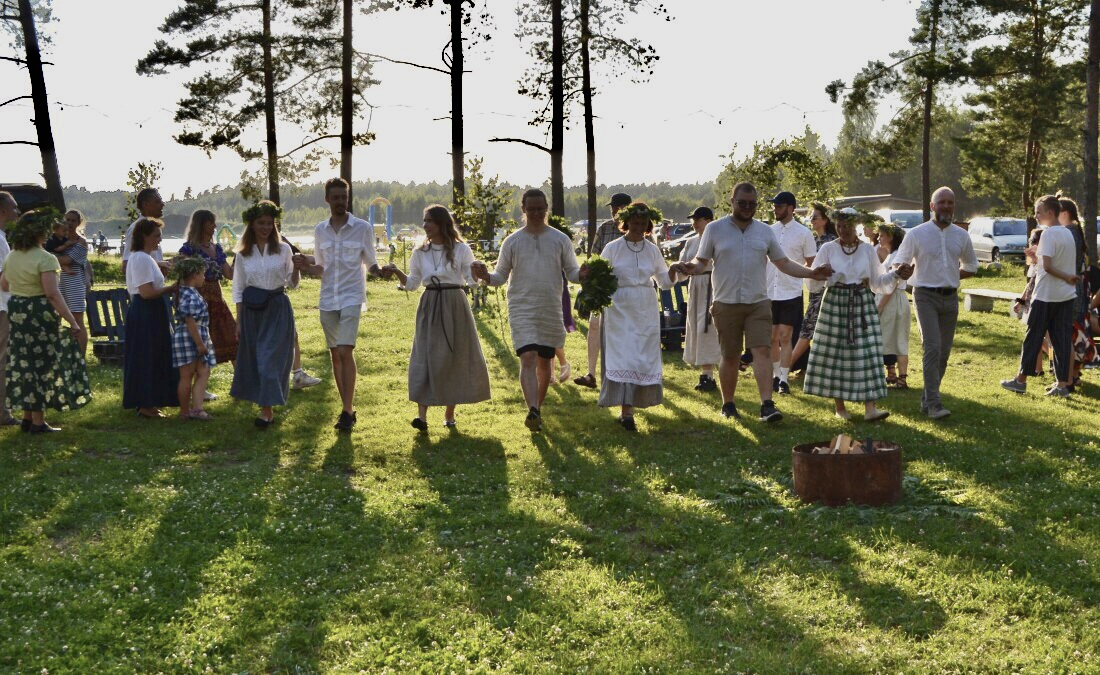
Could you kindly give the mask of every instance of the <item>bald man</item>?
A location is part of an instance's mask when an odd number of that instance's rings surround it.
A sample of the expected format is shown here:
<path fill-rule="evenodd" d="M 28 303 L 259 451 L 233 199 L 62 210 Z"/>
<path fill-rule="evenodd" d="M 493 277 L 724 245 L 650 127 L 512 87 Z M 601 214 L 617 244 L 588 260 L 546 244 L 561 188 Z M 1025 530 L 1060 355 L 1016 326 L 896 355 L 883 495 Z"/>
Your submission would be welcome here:
<path fill-rule="evenodd" d="M 955 194 L 949 187 L 940 187 L 932 195 L 930 207 L 933 216 L 931 220 L 915 227 L 906 235 L 895 259 L 898 276 L 910 280 L 923 347 L 924 385 L 920 410 L 934 420 L 940 420 L 952 414 L 943 406 L 940 394 L 940 384 L 945 373 L 953 342 L 958 313 L 958 291 L 961 279 L 973 276 L 977 269 L 977 260 L 968 232 L 954 224 Z"/>

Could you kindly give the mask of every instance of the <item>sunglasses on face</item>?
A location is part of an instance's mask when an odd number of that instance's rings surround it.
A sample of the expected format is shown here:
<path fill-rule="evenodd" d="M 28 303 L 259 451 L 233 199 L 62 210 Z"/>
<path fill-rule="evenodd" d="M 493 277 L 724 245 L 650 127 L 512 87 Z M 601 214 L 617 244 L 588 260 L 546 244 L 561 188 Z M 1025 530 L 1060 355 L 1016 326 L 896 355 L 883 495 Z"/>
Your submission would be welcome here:
<path fill-rule="evenodd" d="M 741 208 L 756 208 L 758 204 L 758 201 L 738 200 L 734 200 L 735 205 Z"/>

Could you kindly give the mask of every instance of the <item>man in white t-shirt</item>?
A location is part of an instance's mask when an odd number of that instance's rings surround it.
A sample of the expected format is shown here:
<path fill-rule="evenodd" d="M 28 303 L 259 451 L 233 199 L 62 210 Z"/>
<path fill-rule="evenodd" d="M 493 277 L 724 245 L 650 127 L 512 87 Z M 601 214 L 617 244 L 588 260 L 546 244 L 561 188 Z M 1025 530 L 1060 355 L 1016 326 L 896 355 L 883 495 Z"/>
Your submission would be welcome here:
<path fill-rule="evenodd" d="M 6 382 L 7 354 L 9 341 L 10 327 L 7 304 L 10 293 L 0 291 L 0 426 L 10 426 L 19 425 L 20 421 L 11 415 L 6 403 Z M 7 225 L 16 221 L 21 213 L 13 195 L 5 191 L 0 191 L 0 271 L 2 271 L 4 262 L 10 250 L 6 237 L 6 231 Z"/>
<path fill-rule="evenodd" d="M 1035 218 L 1044 229 L 1039 240 L 1037 255 L 1038 265 L 1026 331 L 1021 351 L 1021 366 L 1015 378 L 1001 381 L 1001 387 L 1017 393 L 1026 393 L 1026 378 L 1032 373 L 1043 344 L 1045 335 L 1049 334 L 1054 353 L 1054 368 L 1058 380 L 1047 390 L 1046 395 L 1064 398 L 1069 397 L 1071 350 L 1072 344 L 1073 309 L 1076 298 L 1076 285 L 1079 279 L 1076 273 L 1076 245 L 1072 232 L 1060 224 L 1058 216 L 1061 210 L 1059 199 L 1051 194 L 1037 199 L 1035 206 Z"/>
<path fill-rule="evenodd" d="M 131 252 L 130 248 L 136 223 L 143 218 L 162 218 L 165 204 L 157 188 L 147 187 L 139 191 L 136 197 L 136 206 L 141 216 L 130 224 L 124 234 L 120 245 L 122 264 L 122 271 L 124 275 Z M 157 248 L 150 253 L 151 257 L 159 263 L 163 262 L 163 253 L 159 243 Z"/>
<path fill-rule="evenodd" d="M 790 394 L 788 379 L 791 363 L 793 328 L 803 317 L 803 280 L 780 271 L 773 263 L 767 266 L 767 287 L 772 311 L 771 356 L 773 367 L 773 391 L 783 394 Z M 767 201 L 772 202 L 775 220 L 771 228 L 788 259 L 811 266 L 816 253 L 816 242 L 810 229 L 793 217 L 797 204 L 794 193 L 783 191 Z"/>
<path fill-rule="evenodd" d="M 771 422 L 783 419 L 772 399 L 770 346 L 771 326 L 771 306 L 766 287 L 767 264 L 769 260 L 781 271 L 793 277 L 826 280 L 832 273 L 832 268 L 826 264 L 813 271 L 787 257 L 772 230 L 754 217 L 758 203 L 758 191 L 750 182 L 740 182 L 734 186 L 731 198 L 732 214 L 706 225 L 696 256 L 692 261 L 672 266 L 673 271 L 693 275 L 710 271 L 713 294 L 711 313 L 718 334 L 722 358 L 719 367 L 719 381 L 723 399 L 722 414 L 730 418 L 740 419 L 734 400 L 741 353 L 746 346 L 752 352 L 754 373 L 761 400 L 760 421 Z"/>
<path fill-rule="evenodd" d="M 304 255 L 295 256 L 295 265 L 309 274 L 322 277 L 319 302 L 320 318 L 333 368 L 333 372 L 342 403 L 342 410 L 334 427 L 340 431 L 350 431 L 357 420 L 353 405 L 357 373 L 354 354 L 361 314 L 365 304 L 365 285 L 364 268 L 371 276 L 383 276 L 375 258 L 373 226 L 348 212 L 349 184 L 341 178 L 333 178 L 325 183 L 325 200 L 330 208 L 330 217 L 316 226 L 314 236 L 314 251 L 312 264 Z"/>

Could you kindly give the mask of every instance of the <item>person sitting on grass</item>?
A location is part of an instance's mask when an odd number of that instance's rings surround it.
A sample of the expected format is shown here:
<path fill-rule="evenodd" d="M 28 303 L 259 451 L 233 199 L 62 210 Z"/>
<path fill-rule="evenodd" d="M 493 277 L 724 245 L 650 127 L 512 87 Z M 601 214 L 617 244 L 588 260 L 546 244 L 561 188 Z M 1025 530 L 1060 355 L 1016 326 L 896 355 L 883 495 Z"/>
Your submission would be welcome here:
<path fill-rule="evenodd" d="M 210 333 L 210 315 L 208 305 L 198 289 L 205 283 L 206 264 L 199 256 L 176 259 L 173 269 L 178 279 L 179 289 L 176 300 L 172 349 L 173 366 L 179 370 L 179 383 L 177 391 L 180 405 L 180 419 L 208 420 L 212 418 L 203 408 L 210 371 L 216 364 L 215 352 Z"/>

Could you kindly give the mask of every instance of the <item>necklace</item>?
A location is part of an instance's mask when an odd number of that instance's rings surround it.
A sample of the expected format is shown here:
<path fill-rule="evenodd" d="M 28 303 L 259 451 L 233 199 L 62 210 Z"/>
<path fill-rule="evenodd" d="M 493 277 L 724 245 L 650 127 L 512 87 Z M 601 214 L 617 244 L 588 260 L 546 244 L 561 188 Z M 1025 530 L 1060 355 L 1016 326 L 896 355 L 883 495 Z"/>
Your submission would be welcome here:
<path fill-rule="evenodd" d="M 851 245 L 841 242 L 840 244 L 842 251 L 847 255 L 853 255 L 859 248 L 859 243 L 858 241 Z M 849 246 L 852 248 L 849 251 Z"/>
<path fill-rule="evenodd" d="M 443 267 L 443 263 L 446 253 L 442 245 L 430 244 L 429 248 L 436 271 Z M 439 246 L 438 253 L 438 257 L 436 246 Z"/>
<path fill-rule="evenodd" d="M 644 240 L 637 242 L 638 248 L 633 247 L 634 242 L 624 237 L 624 240 L 629 250 L 637 254 L 643 251 L 645 247 L 645 244 Z"/>

